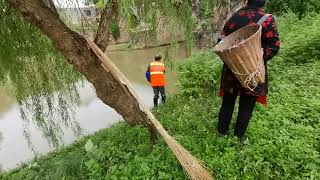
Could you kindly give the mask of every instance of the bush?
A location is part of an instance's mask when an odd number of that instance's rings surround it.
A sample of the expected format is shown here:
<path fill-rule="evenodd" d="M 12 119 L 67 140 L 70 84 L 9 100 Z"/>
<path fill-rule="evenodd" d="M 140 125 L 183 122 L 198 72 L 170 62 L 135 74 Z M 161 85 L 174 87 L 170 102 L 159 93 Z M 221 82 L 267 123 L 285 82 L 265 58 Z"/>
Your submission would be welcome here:
<path fill-rule="evenodd" d="M 179 89 L 179 94 L 187 96 L 198 96 L 205 92 L 210 92 L 214 93 L 219 89 L 220 77 L 222 64 L 221 60 L 218 60 L 214 54 L 210 52 L 201 52 L 203 53 L 198 53 L 192 56 L 182 63 L 178 65 L 179 77 L 179 81 L 178 85 Z"/>
<path fill-rule="evenodd" d="M 113 38 L 116 40 L 120 37 L 120 28 L 118 24 L 117 20 L 112 20 L 110 27 L 110 30 Z"/>
<path fill-rule="evenodd" d="M 305 20 L 299 21 L 295 15 L 289 13 L 288 17 L 284 18 L 284 17 L 280 18 L 280 28 L 279 26 L 281 36 L 282 46 L 282 52 L 280 55 L 285 61 L 287 63 L 296 64 L 300 64 L 309 63 L 314 61 L 318 61 L 320 58 L 320 34 L 317 32 L 320 32 L 320 26 L 319 28 L 320 20 L 319 15 L 313 15 L 304 19 Z"/>

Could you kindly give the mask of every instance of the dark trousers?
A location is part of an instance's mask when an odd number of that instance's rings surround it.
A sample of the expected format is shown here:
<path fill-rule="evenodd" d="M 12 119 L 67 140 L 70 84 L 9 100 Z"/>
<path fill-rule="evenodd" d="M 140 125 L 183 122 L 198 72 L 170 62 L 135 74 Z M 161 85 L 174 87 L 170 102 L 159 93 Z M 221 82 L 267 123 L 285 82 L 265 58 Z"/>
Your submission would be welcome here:
<path fill-rule="evenodd" d="M 244 135 L 247 128 L 253 112 L 256 102 L 256 98 L 255 96 L 247 95 L 244 94 L 240 96 L 239 107 L 238 115 L 236 124 L 234 134 L 240 138 L 242 138 Z M 226 93 L 223 97 L 223 100 L 219 115 L 218 130 L 219 133 L 223 135 L 227 134 L 234 110 L 235 102 L 237 98 L 237 95 L 231 94 Z"/>
<path fill-rule="evenodd" d="M 159 94 L 161 94 L 161 97 L 162 103 L 165 103 L 166 99 L 165 91 L 165 87 L 163 86 L 155 86 L 154 88 L 153 86 L 154 96 L 154 106 L 155 108 L 158 104 Z"/>

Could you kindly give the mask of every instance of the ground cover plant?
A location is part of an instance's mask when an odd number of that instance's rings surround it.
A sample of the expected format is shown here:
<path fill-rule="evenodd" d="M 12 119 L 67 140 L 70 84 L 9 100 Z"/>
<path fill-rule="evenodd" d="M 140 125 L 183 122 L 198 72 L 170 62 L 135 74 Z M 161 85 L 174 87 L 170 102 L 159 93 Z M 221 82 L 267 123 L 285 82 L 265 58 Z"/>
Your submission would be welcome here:
<path fill-rule="evenodd" d="M 161 106 L 153 111 L 165 128 L 186 148 L 205 163 L 214 172 L 216 179 L 320 179 L 320 80 L 319 33 L 320 15 L 315 15 L 298 22 L 297 17 L 292 15 L 278 19 L 282 42 L 281 52 L 276 58 L 269 62 L 270 82 L 270 93 L 267 107 L 258 106 L 244 139 L 240 140 L 234 137 L 232 127 L 228 136 L 220 138 L 216 133 L 217 116 L 219 111 L 220 99 L 217 95 L 221 62 L 210 52 L 197 53 L 178 66 L 180 73 L 179 86 L 180 90 L 178 94 L 169 98 L 165 106 Z M 61 149 L 10 172 L 1 174 L 0 179 L 122 179 L 187 179 L 180 165 L 161 138 L 158 139 L 154 149 L 150 149 L 149 139 L 147 130 L 141 126 L 131 127 L 123 123 L 119 123 L 112 127 L 85 138 L 66 148 Z"/>

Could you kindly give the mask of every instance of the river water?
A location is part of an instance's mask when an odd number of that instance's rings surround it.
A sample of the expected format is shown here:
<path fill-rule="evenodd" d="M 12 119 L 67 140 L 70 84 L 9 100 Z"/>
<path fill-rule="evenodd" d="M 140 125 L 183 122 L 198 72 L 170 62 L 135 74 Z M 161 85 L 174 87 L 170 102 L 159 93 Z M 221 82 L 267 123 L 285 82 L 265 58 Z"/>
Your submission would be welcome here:
<path fill-rule="evenodd" d="M 13 95 L 9 89 L 0 89 L 0 168 L 6 170 L 13 169 L 23 162 L 27 162 L 34 158 L 34 154 L 30 148 L 23 134 L 23 130 L 26 124 L 20 117 L 19 110 Z M 133 84 L 138 93 L 146 104 L 151 108 L 153 101 L 153 91 L 145 79 L 145 72 L 147 64 L 153 60 L 154 55 L 160 53 L 164 54 L 167 47 L 157 47 L 153 48 L 140 50 L 120 51 L 111 51 L 107 53 L 109 57 L 119 68 Z M 101 129 L 110 127 L 115 123 L 122 121 L 122 117 L 111 108 L 103 104 L 96 96 L 91 84 L 86 82 L 79 89 L 81 104 L 76 110 L 76 118 L 84 132 L 84 135 L 91 134 Z M 54 149 L 47 142 L 42 136 L 41 132 L 35 123 L 29 122 L 27 126 L 30 132 L 30 137 L 34 148 L 37 153 L 42 154 L 48 153 Z M 168 69 L 166 74 L 167 80 L 167 93 L 171 94 L 175 92 L 176 72 Z M 63 142 L 66 146 L 67 145 L 75 141 L 76 139 L 71 129 L 64 129 Z M 173 55 L 174 59 L 183 59 L 187 57 L 186 48 L 182 46 L 174 51 Z"/>

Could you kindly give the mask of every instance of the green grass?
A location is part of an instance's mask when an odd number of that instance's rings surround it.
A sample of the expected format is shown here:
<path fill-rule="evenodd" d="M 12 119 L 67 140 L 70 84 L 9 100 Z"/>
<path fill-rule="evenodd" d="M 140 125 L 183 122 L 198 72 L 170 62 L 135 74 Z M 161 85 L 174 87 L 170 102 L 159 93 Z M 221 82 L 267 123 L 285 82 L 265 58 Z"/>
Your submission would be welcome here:
<path fill-rule="evenodd" d="M 282 49 L 279 55 L 269 63 L 270 85 L 269 104 L 266 108 L 258 105 L 248 128 L 245 139 L 240 140 L 233 136 L 233 129 L 231 125 L 229 136 L 219 137 L 216 133 L 217 117 L 220 104 L 220 98 L 216 96 L 219 82 L 219 72 L 221 64 L 213 54 L 207 52 L 195 55 L 190 58 L 178 68 L 181 73 L 179 85 L 180 89 L 179 94 L 169 98 L 165 106 L 161 106 L 153 111 L 163 125 L 181 144 L 202 161 L 214 172 L 217 179 L 320 179 L 320 76 L 320 56 L 317 52 L 320 48 L 319 33 L 320 16 L 316 15 L 299 22 L 293 16 L 279 18 L 279 28 L 282 38 Z M 158 139 L 154 149 L 150 150 L 149 137 L 146 129 L 140 126 L 131 127 L 123 123 L 119 123 L 112 127 L 85 138 L 68 147 L 54 152 L 16 170 L 0 175 L 1 179 L 117 179 L 185 179 L 186 175 L 171 151 L 167 147 L 162 139 Z M 87 152 L 84 147 L 88 139 L 92 140 L 94 146 L 90 148 L 90 143 L 87 143 Z M 205 74 L 212 74 L 209 78 Z"/>

